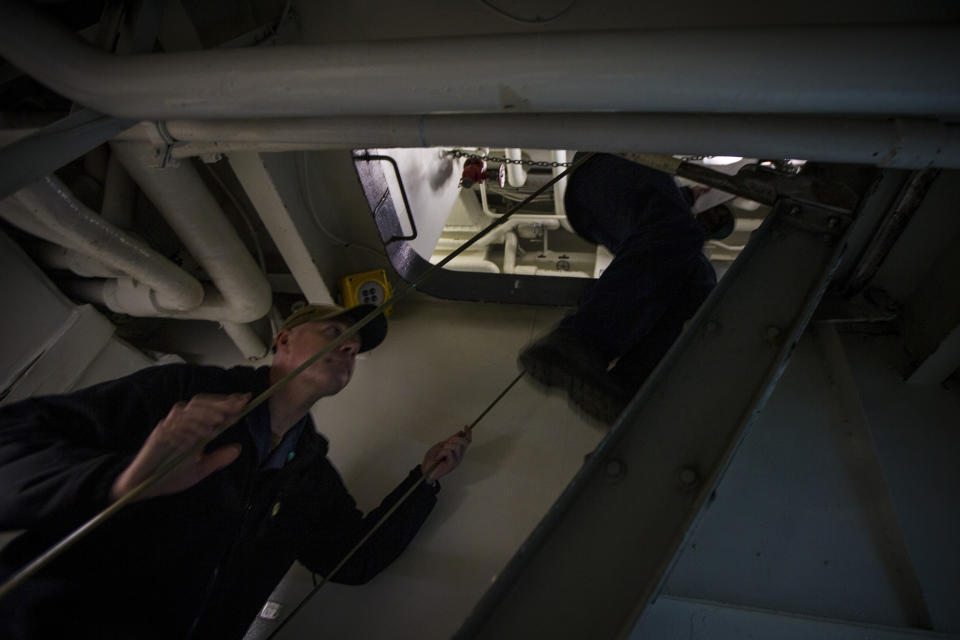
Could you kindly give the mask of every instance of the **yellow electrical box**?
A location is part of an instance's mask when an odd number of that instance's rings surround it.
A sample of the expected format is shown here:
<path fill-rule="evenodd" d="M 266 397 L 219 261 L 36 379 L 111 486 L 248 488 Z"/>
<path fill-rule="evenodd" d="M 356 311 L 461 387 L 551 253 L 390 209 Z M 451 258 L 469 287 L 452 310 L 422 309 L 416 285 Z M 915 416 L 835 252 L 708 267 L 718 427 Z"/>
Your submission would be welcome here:
<path fill-rule="evenodd" d="M 340 287 L 344 307 L 348 308 L 362 304 L 380 305 L 392 296 L 392 290 L 384 269 L 379 269 L 345 276 L 340 279 Z M 384 313 L 388 315 L 392 312 L 392 308 L 387 308 Z"/>

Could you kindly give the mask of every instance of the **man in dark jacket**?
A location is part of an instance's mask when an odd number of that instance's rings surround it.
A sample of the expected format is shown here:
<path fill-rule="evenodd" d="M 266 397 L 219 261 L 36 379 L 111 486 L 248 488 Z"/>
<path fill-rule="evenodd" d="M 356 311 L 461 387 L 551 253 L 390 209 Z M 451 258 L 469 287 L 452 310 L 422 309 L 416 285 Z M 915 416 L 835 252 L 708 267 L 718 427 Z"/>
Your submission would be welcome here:
<path fill-rule="evenodd" d="M 714 270 L 702 251 L 704 238 L 723 238 L 733 230 L 734 219 L 725 204 L 692 216 L 689 201 L 669 175 L 613 155 L 599 153 L 580 166 L 569 178 L 565 199 L 568 220 L 577 234 L 610 250 L 615 257 L 574 311 L 563 319 L 555 329 L 518 355 L 519 364 L 538 383 L 565 391 L 570 401 L 586 414 L 607 424 L 612 424 L 679 335 L 685 321 L 691 318 L 717 282 Z"/>
<path fill-rule="evenodd" d="M 386 323 L 381 316 L 291 381 L 196 456 L 0 602 L 0 638 L 240 638 L 277 583 L 295 560 L 325 576 L 373 525 L 435 463 L 434 471 L 332 580 L 353 585 L 366 582 L 396 558 L 413 537 L 436 502 L 437 479 L 456 467 L 471 438 L 467 429 L 428 449 L 423 461 L 375 510 L 363 517 L 327 457 L 327 441 L 316 432 L 308 411 L 320 398 L 337 393 L 351 380 L 356 353 L 376 347 L 386 334 Z M 274 361 L 270 367 L 224 369 L 189 365 L 155 367 L 67 395 L 31 399 L 0 409 L 0 530 L 27 529 L 0 552 L 0 579 L 5 580 L 44 550 L 149 476 L 159 462 L 186 451 L 234 420 L 249 401 L 331 342 L 373 307 L 358 307 L 345 311 L 331 305 L 311 305 L 290 316 L 276 336 Z"/>

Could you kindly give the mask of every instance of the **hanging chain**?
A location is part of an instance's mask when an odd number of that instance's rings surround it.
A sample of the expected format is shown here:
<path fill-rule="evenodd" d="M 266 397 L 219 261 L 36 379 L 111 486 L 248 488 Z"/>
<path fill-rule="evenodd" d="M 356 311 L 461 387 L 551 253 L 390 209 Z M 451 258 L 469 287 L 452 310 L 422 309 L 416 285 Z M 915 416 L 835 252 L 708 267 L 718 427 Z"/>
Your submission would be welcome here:
<path fill-rule="evenodd" d="M 549 168 L 560 167 L 567 167 L 572 166 L 573 162 L 539 161 L 516 159 L 485 155 L 473 154 L 462 151 L 456 148 L 448 153 L 454 158 L 459 158 L 478 159 L 487 162 Z"/>

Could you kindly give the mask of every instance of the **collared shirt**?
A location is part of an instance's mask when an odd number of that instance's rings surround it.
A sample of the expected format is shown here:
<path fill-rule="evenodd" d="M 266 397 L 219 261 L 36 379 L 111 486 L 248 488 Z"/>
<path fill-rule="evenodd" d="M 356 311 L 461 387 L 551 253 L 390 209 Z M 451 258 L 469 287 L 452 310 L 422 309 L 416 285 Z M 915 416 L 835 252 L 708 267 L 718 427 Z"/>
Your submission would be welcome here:
<path fill-rule="evenodd" d="M 265 402 L 256 408 L 246 419 L 248 430 L 255 444 L 258 461 L 258 468 L 262 470 L 282 468 L 286 463 L 294 458 L 296 446 L 304 429 L 309 421 L 306 415 L 286 432 L 283 438 L 277 446 L 272 448 L 273 437 L 269 409 L 269 402 Z"/>

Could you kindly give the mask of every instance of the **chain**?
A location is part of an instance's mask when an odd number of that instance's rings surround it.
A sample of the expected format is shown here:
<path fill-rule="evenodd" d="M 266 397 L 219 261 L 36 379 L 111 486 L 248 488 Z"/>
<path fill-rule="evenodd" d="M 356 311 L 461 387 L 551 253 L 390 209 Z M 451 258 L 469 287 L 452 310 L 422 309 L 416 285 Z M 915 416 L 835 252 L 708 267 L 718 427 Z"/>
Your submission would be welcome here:
<path fill-rule="evenodd" d="M 453 150 L 448 153 L 454 158 L 461 158 L 478 159 L 485 162 L 489 162 L 549 168 L 560 167 L 567 167 L 572 165 L 572 162 L 541 161 L 526 160 L 466 153 L 460 150 Z"/>

